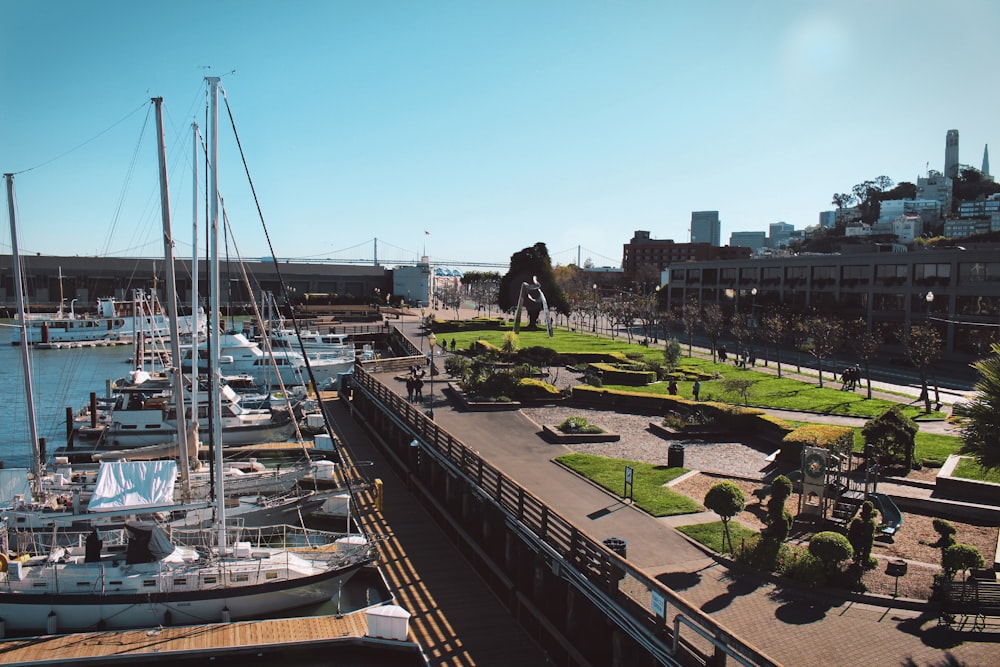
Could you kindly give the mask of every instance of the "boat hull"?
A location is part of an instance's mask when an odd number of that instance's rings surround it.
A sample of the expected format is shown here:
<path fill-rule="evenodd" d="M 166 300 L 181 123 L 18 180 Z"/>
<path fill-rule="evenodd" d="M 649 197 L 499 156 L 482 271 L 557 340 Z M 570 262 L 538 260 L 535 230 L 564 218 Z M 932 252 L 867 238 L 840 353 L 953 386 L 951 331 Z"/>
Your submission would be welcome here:
<path fill-rule="evenodd" d="M 357 564 L 308 577 L 275 583 L 225 589 L 120 594 L 113 592 L 101 594 L 38 594 L 10 592 L 0 592 L 0 618 L 4 619 L 6 632 L 20 635 L 65 633 L 105 629 L 123 629 L 222 622 L 227 618 L 232 621 L 268 617 L 298 608 L 327 601 L 337 593 L 346 581 L 365 565 Z"/>

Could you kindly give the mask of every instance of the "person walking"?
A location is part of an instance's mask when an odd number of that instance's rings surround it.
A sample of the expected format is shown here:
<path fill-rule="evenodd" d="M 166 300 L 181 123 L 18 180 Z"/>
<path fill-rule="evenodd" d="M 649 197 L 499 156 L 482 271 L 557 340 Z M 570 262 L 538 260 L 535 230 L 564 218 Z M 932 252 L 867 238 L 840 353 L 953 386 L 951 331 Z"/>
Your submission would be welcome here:
<path fill-rule="evenodd" d="M 415 390 L 415 385 L 416 377 L 412 374 L 407 377 L 406 382 L 406 386 L 408 398 L 408 402 L 413 403 Z"/>
<path fill-rule="evenodd" d="M 671 379 L 668 385 L 668 393 L 671 395 L 677 395 L 678 391 L 677 380 Z"/>
<path fill-rule="evenodd" d="M 422 392 L 423 382 L 418 376 L 414 380 L 414 399 L 418 402 L 422 402 L 423 400 Z"/>
<path fill-rule="evenodd" d="M 701 386 L 700 384 L 700 380 L 696 380 L 693 385 L 692 389 L 694 398 L 697 402 L 699 399 L 699 395 Z"/>

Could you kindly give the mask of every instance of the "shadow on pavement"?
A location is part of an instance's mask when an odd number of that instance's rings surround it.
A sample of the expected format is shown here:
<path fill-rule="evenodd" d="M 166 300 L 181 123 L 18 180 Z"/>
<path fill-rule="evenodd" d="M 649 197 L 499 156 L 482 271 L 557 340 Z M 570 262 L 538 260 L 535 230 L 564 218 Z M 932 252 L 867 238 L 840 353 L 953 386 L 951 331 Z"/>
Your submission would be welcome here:
<path fill-rule="evenodd" d="M 758 589 L 762 582 L 758 577 L 735 575 L 731 574 L 727 576 L 730 580 L 726 592 L 715 597 L 707 601 L 701 606 L 701 610 L 708 614 L 717 612 L 727 607 L 734 602 L 736 598 L 748 595 L 752 593 Z"/>

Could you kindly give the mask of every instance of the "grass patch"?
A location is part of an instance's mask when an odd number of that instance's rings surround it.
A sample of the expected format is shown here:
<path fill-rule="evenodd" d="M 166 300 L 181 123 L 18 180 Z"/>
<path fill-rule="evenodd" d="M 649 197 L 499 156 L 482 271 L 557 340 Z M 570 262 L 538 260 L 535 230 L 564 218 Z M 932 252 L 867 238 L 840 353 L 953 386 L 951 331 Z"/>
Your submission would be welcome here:
<path fill-rule="evenodd" d="M 909 404 L 875 398 L 868 400 L 864 390 L 840 391 L 841 382 L 829 376 L 829 370 L 824 371 L 824 386 L 791 378 L 782 378 L 750 368 L 744 369 L 729 363 L 713 363 L 710 358 L 682 356 L 675 374 L 678 378 L 679 395 L 691 398 L 694 378 L 719 376 L 719 380 L 701 380 L 700 399 L 743 405 L 743 396 L 724 391 L 723 380 L 730 378 L 753 380 L 746 401 L 758 407 L 857 416 L 872 418 L 879 416 L 892 407 L 899 406 L 904 415 L 912 419 L 945 418 L 942 412 L 923 413 L 923 406 L 914 402 Z M 537 346 L 550 348 L 560 353 L 606 353 L 641 354 L 643 358 L 663 363 L 663 350 L 629 343 L 624 338 L 614 340 L 585 333 L 560 330 L 557 336 L 550 339 L 544 329 L 528 330 L 523 328 L 518 335 L 518 348 Z M 500 328 L 458 331 L 446 335 L 456 340 L 456 348 L 465 350 L 477 339 L 486 340 L 498 347 L 502 346 L 506 334 L 513 328 L 506 323 Z M 639 387 L 605 384 L 604 388 L 661 395 L 668 394 L 668 383 L 662 382 Z M 782 369 L 795 373 L 795 363 L 782 362 Z M 686 355 L 686 345 L 681 343 Z"/>
<path fill-rule="evenodd" d="M 681 532 L 701 544 L 719 553 L 723 553 L 723 543 L 724 531 L 722 520 L 714 522 L 687 525 L 676 528 Z M 757 531 L 747 528 L 736 521 L 731 520 L 728 525 L 733 546 L 738 546 L 742 541 L 751 539 L 759 535 Z"/>
<path fill-rule="evenodd" d="M 624 491 L 625 466 L 633 467 L 633 500 L 635 505 L 652 516 L 659 517 L 699 512 L 703 510 L 700 505 L 688 497 L 665 488 L 665 484 L 687 472 L 685 468 L 672 468 L 640 462 L 611 458 L 579 453 L 574 453 L 559 457 L 555 460 L 618 496 Z"/>
<path fill-rule="evenodd" d="M 961 458 L 952 475 L 954 477 L 976 481 L 982 481 L 1000 484 L 1000 470 L 992 469 L 983 469 L 973 458 Z"/>

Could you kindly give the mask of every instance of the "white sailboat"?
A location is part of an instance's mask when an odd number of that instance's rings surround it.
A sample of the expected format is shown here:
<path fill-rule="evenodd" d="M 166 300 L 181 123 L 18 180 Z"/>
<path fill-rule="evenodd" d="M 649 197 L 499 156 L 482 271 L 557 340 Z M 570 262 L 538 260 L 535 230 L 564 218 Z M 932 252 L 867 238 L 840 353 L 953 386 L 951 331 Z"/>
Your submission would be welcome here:
<path fill-rule="evenodd" d="M 228 525 L 225 492 L 216 493 L 215 521 L 211 530 L 171 531 L 157 525 L 129 521 L 124 528 L 84 532 L 58 542 L 50 532 L 12 534 L 6 525 L 0 526 L 0 613 L 7 631 L 22 634 L 204 623 L 266 616 L 331 598 L 348 578 L 374 560 L 374 549 L 362 535 L 299 530 L 288 527 L 275 537 L 275 528 L 254 533 Z M 211 134 L 212 189 L 211 200 L 211 322 L 219 322 L 217 140 L 219 78 L 209 78 L 212 123 Z M 211 371 L 213 415 L 210 419 L 210 441 L 215 453 L 216 484 L 223 489 L 220 405 L 214 388 L 219 386 L 218 338 L 211 335 Z M 155 98 L 163 207 L 167 217 L 165 152 L 159 99 Z M 12 174 L 6 174 L 12 230 L 16 230 Z M 12 243 L 17 264 L 16 242 Z"/>

